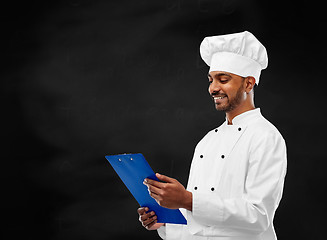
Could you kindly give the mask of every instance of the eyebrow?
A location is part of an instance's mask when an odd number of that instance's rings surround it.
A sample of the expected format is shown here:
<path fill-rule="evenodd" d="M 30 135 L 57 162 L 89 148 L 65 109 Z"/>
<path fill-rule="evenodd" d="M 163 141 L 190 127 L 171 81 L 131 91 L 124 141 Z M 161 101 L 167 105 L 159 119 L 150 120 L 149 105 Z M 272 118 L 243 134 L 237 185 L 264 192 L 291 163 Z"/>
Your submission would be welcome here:
<path fill-rule="evenodd" d="M 223 76 L 227 76 L 231 78 L 232 78 L 232 76 L 226 73 L 217 73 L 219 74 L 215 74 L 214 77 L 217 78 Z M 208 77 L 210 78 L 214 78 L 209 74 L 211 73 L 208 73 Z"/>

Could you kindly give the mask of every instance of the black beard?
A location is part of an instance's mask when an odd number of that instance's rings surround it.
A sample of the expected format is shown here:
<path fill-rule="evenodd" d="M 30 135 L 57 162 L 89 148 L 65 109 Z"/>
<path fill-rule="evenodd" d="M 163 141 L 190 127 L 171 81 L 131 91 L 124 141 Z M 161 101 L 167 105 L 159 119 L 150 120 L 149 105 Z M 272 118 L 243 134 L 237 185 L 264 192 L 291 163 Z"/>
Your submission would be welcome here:
<path fill-rule="evenodd" d="M 228 99 L 228 104 L 224 106 L 220 107 L 216 107 L 217 110 L 220 111 L 228 112 L 233 110 L 240 105 L 242 99 L 243 91 L 243 86 L 240 86 L 240 87 L 237 91 L 235 98 L 234 98 L 229 101 L 229 97 L 227 96 L 226 96 Z"/>

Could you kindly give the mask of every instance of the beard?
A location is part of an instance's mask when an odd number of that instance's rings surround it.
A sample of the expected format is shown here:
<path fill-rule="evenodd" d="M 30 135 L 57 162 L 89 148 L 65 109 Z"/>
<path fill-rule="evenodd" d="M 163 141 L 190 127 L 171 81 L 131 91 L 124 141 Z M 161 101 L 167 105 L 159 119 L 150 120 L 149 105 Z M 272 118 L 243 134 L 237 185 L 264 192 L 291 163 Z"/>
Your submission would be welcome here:
<path fill-rule="evenodd" d="M 221 111 L 228 112 L 233 110 L 240 105 L 241 102 L 243 97 L 243 86 L 241 85 L 239 89 L 238 89 L 235 97 L 230 99 L 227 95 L 227 103 L 225 104 L 215 104 L 218 111 Z"/>

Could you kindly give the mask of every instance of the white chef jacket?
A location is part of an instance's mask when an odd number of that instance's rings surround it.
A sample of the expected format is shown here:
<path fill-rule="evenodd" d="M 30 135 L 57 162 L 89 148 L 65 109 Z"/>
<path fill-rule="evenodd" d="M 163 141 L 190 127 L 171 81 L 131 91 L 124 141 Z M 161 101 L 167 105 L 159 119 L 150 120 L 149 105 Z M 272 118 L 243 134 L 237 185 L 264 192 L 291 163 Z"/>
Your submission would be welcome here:
<path fill-rule="evenodd" d="M 208 239 L 231 240 L 277 240 L 273 225 L 274 215 L 282 196 L 285 175 L 287 166 L 285 141 L 277 129 L 267 120 L 262 116 L 259 108 L 242 113 L 232 120 L 232 125 L 228 125 L 227 120 L 219 127 L 209 132 L 196 146 L 191 166 L 187 188 L 193 195 L 192 211 L 180 209 L 188 221 L 187 225 L 168 224 L 158 229 L 159 236 L 163 239 L 174 240 Z"/>

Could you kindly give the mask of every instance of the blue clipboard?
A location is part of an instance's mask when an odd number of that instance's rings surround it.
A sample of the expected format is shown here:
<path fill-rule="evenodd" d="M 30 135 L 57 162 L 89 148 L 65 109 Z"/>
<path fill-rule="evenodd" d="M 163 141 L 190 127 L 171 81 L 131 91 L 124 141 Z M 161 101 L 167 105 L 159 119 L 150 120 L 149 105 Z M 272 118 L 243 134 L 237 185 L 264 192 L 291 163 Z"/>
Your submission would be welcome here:
<path fill-rule="evenodd" d="M 186 220 L 182 214 L 178 209 L 170 209 L 162 207 L 150 196 L 147 187 L 143 183 L 144 179 L 147 178 L 159 181 L 161 181 L 156 177 L 154 172 L 144 157 L 140 152 L 136 154 L 130 154 L 110 155 L 105 157 L 109 162 L 121 179 L 126 186 L 140 205 L 140 206 L 149 208 L 149 211 L 155 211 L 157 218 L 158 223 L 188 224 Z"/>

